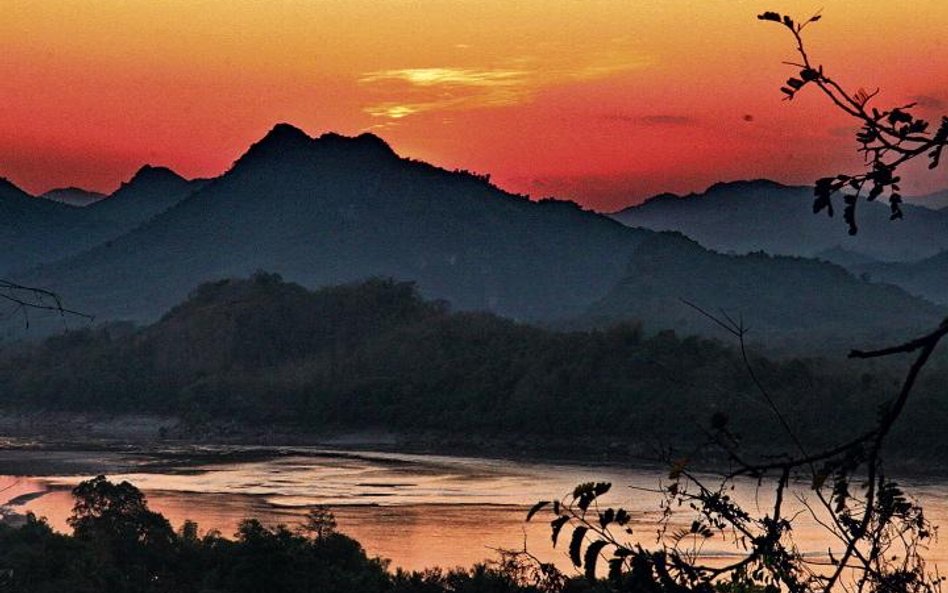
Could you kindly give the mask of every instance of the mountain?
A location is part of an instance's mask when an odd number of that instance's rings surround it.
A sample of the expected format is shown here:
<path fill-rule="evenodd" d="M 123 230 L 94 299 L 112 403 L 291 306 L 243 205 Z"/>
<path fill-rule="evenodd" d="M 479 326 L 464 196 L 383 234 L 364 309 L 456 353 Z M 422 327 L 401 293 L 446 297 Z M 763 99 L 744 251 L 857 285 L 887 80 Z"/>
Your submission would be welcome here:
<path fill-rule="evenodd" d="M 131 179 L 123 184 L 112 194 L 105 199 L 92 205 L 84 213 L 108 230 L 109 238 L 117 237 L 173 206 L 208 183 L 205 179 L 187 180 L 168 168 L 145 165 L 135 173 Z"/>
<path fill-rule="evenodd" d="M 55 261 L 77 254 L 108 241 L 134 228 L 182 199 L 206 183 L 202 180 L 188 181 L 166 169 L 145 166 L 112 195 L 81 208 L 51 199 L 36 199 L 5 180 L 0 181 L 0 235 L 4 248 L 0 255 L 0 276 L 21 273 L 36 266 Z"/>
<path fill-rule="evenodd" d="M 921 196 L 914 196 L 906 197 L 905 200 L 908 203 L 934 210 L 943 210 L 948 208 L 948 189 Z"/>
<path fill-rule="evenodd" d="M 939 303 L 948 305 L 948 251 L 944 251 L 931 257 L 914 262 L 869 262 L 852 266 L 853 271 L 861 274 L 865 274 L 873 280 L 897 284 L 909 292 Z"/>
<path fill-rule="evenodd" d="M 836 264 L 850 270 L 856 267 L 868 264 L 878 263 L 878 260 L 866 255 L 846 249 L 839 245 L 837 245 L 831 248 L 815 253 L 814 258 Z"/>
<path fill-rule="evenodd" d="M 754 252 L 746 255 L 726 255 L 707 250 L 696 242 L 677 233 L 660 233 L 646 240 L 634 251 L 625 278 L 587 312 L 586 319 L 601 324 L 626 319 L 644 320 L 646 329 L 657 330 L 669 328 L 686 333 L 726 335 L 715 323 L 683 301 L 689 302 L 718 317 L 728 315 L 735 321 L 741 320 L 750 329 L 749 338 L 767 344 L 814 348 L 849 348 L 861 342 L 879 345 L 936 327 L 948 310 L 908 294 L 895 286 L 869 282 L 854 276 L 841 267 L 822 261 Z"/>
<path fill-rule="evenodd" d="M 37 269 L 19 278 L 24 282 L 47 287 L 67 296 L 70 306 L 107 319 L 150 320 L 186 296 L 193 286 L 210 279 L 248 275 L 262 268 L 312 288 L 378 276 L 416 281 L 425 296 L 447 299 L 460 309 L 486 309 L 523 319 L 550 319 L 575 315 L 608 290 L 622 276 L 631 251 L 649 232 L 628 228 L 604 216 L 580 209 L 576 204 L 549 200 L 538 203 L 500 190 L 482 178 L 462 172 L 451 172 L 397 156 L 383 140 L 368 133 L 354 138 L 329 133 L 314 139 L 288 124 L 278 125 L 246 152 L 229 171 L 139 227 L 88 252 Z M 106 208 L 115 196 L 89 208 Z"/>
<path fill-rule="evenodd" d="M 849 237 L 839 211 L 834 218 L 812 212 L 813 191 L 811 187 L 786 186 L 771 181 L 757 180 L 715 184 L 702 193 L 683 196 L 663 194 L 610 215 L 627 225 L 662 231 L 668 230 L 682 232 L 707 247 L 722 252 L 748 253 L 759 249 L 772 254 L 812 257 L 837 247 L 853 253 L 883 261 L 909 261 L 931 256 L 948 248 L 948 212 L 908 205 L 904 206 L 904 219 L 890 222 L 888 205 L 860 202 L 857 217 L 860 226 L 858 235 Z M 841 199 L 836 197 L 837 211 L 842 209 Z"/>
<path fill-rule="evenodd" d="M 59 240 L 64 235 L 80 237 L 93 230 L 77 214 L 80 210 L 62 203 L 34 198 L 5 179 L 0 179 L 0 244 L 4 245 L 0 253 L 0 276 L 14 269 L 23 269 L 68 254 L 71 248 L 69 239 Z"/>
<path fill-rule="evenodd" d="M 78 207 L 84 207 L 107 198 L 106 194 L 90 191 L 75 187 L 52 189 L 38 197 Z"/>

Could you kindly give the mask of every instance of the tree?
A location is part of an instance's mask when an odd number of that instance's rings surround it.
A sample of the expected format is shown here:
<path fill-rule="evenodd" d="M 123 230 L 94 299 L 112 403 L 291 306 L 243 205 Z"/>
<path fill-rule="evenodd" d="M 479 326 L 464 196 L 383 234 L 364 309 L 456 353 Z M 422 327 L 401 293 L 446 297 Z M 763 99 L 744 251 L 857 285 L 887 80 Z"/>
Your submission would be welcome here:
<path fill-rule="evenodd" d="M 886 438 L 907 405 L 920 373 L 948 331 L 948 318 L 931 332 L 898 345 L 871 351 L 851 350 L 850 358 L 873 358 L 906 355 L 913 356 L 899 390 L 880 408 L 877 421 L 852 439 L 815 452 L 799 439 L 759 378 L 744 345 L 745 328 L 730 318 L 721 319 L 700 311 L 736 336 L 746 369 L 761 399 L 793 444 L 793 450 L 775 458 L 754 458 L 742 451 L 723 413 L 713 415 L 704 445 L 724 452 L 729 467 L 711 478 L 694 470 L 686 457 L 665 456 L 670 466 L 667 483 L 654 489 L 663 496 L 660 536 L 651 548 L 632 539 L 630 511 L 603 506 L 611 485 L 607 483 L 584 483 L 559 500 L 537 502 L 527 515 L 529 521 L 546 508 L 552 512 L 551 528 L 554 545 L 570 530 L 568 553 L 575 567 L 582 567 L 590 580 L 597 581 L 600 559 L 608 563 L 608 578 L 598 584 L 607 590 L 644 592 L 789 591 L 794 593 L 844 591 L 900 593 L 939 591 L 943 578 L 928 569 L 920 552 L 934 533 L 921 508 L 886 473 L 882 455 Z M 801 61 L 790 63 L 801 70 L 780 89 L 789 101 L 809 85 L 820 89 L 836 107 L 858 120 L 862 126 L 857 138 L 867 162 L 866 172 L 822 178 L 815 185 L 814 213 L 833 212 L 831 196 L 844 190 L 844 218 L 851 234 L 857 233 L 856 206 L 862 196 L 871 202 L 887 192 L 893 220 L 902 217 L 898 167 L 918 157 L 928 158 L 930 168 L 937 167 L 948 138 L 948 116 L 935 131 L 910 113 L 913 104 L 880 111 L 868 105 L 879 91 L 849 93 L 808 56 L 803 40 L 803 29 L 822 18 L 818 14 L 801 23 L 772 11 L 757 18 L 782 24 L 792 33 Z M 805 514 L 824 528 L 832 543 L 824 559 L 805 555 L 793 539 L 795 521 Z M 714 564 L 701 557 L 702 545 L 712 537 L 729 544 L 736 560 Z M 755 484 L 764 511 L 749 510 L 733 494 L 740 482 Z M 795 493 L 801 507 L 791 512 L 788 501 Z"/>

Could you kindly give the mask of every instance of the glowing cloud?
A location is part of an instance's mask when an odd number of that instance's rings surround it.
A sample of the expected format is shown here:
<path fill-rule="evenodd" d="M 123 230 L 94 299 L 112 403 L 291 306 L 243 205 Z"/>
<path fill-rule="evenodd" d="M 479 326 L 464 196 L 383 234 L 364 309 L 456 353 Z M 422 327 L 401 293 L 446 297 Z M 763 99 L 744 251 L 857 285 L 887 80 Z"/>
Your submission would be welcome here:
<path fill-rule="evenodd" d="M 376 117 L 398 119 L 426 112 L 510 106 L 529 102 L 539 90 L 555 86 L 611 77 L 649 65 L 651 60 L 615 48 L 585 56 L 587 61 L 579 64 L 557 63 L 531 56 L 507 60 L 517 68 L 479 68 L 435 67 L 394 69 L 366 72 L 359 80 L 360 84 L 368 86 L 384 99 L 364 108 L 364 112 Z"/>

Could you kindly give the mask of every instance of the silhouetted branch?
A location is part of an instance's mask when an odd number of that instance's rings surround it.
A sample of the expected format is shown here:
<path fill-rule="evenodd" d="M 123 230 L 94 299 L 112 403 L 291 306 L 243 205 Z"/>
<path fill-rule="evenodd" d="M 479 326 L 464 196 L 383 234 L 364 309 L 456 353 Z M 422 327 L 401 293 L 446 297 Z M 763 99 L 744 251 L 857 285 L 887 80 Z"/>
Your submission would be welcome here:
<path fill-rule="evenodd" d="M 915 116 L 909 111 L 917 105 L 913 103 L 883 110 L 868 105 L 880 93 L 879 89 L 870 92 L 860 89 L 854 93 L 847 92 L 842 85 L 827 75 L 823 66 L 814 64 L 805 48 L 802 33 L 806 26 L 821 19 L 819 13 L 799 25 L 791 17 L 773 12 L 765 12 L 757 17 L 762 20 L 777 22 L 786 27 L 792 34 L 802 63 L 784 62 L 800 69 L 798 76 L 790 77 L 780 89 L 790 101 L 806 86 L 815 86 L 845 113 L 859 121 L 862 127 L 855 137 L 861 146 L 859 150 L 865 157 L 868 171 L 850 175 L 842 174 L 817 180 L 813 208 L 815 213 L 825 210 L 833 216 L 832 195 L 845 190 L 852 192 L 844 195 L 844 218 L 851 234 L 857 234 L 856 205 L 865 190 L 867 201 L 873 201 L 888 191 L 892 220 L 902 218 L 900 178 L 894 173 L 902 164 L 925 155 L 929 160 L 929 169 L 939 166 L 944 149 L 948 142 L 948 116 L 942 116 L 939 126 L 933 129 L 929 122 Z"/>
<path fill-rule="evenodd" d="M 27 327 L 29 327 L 29 311 L 49 311 L 57 313 L 60 317 L 72 316 L 86 319 L 90 321 L 94 320 L 94 316 L 65 307 L 61 298 L 58 294 L 52 291 L 36 287 L 27 286 L 0 278 L 0 300 L 11 304 L 12 308 L 7 315 L 22 314 Z"/>

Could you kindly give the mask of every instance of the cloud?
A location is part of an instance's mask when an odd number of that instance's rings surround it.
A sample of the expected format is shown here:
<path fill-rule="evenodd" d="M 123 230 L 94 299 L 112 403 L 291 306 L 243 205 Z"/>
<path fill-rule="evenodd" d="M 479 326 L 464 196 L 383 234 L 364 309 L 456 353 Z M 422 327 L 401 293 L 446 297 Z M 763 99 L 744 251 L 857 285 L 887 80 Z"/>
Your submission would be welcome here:
<path fill-rule="evenodd" d="M 938 110 L 944 110 L 948 105 L 944 99 L 938 97 L 926 95 L 918 95 L 910 98 L 912 101 L 916 102 L 919 107 L 927 109 Z"/>
<path fill-rule="evenodd" d="M 358 80 L 361 84 L 370 86 L 376 95 L 397 97 L 397 100 L 382 100 L 364 108 L 365 112 L 376 117 L 398 119 L 425 112 L 502 106 L 516 104 L 526 99 L 530 92 L 530 73 L 524 70 L 512 69 L 482 69 L 439 67 L 425 68 L 397 69 L 368 72 Z"/>
<path fill-rule="evenodd" d="M 474 69 L 437 67 L 439 68 L 430 68 L 399 69 L 370 72 L 363 75 L 358 82 L 365 83 L 372 83 L 386 81 L 402 81 L 420 87 L 446 86 L 463 87 L 480 87 L 515 86 L 523 82 L 527 72 L 521 70 L 505 69 L 488 69 L 480 70 Z"/>
<path fill-rule="evenodd" d="M 647 66 L 652 61 L 632 51 L 616 47 L 608 47 L 604 50 L 581 55 L 569 54 L 569 60 L 548 58 L 546 48 L 538 48 L 538 55 L 526 55 L 506 59 L 504 64 L 488 67 L 476 68 L 445 66 L 378 70 L 364 73 L 357 81 L 376 99 L 362 110 L 375 117 L 399 119 L 431 111 L 451 111 L 508 106 L 529 102 L 539 90 L 554 86 L 606 78 Z"/>
<path fill-rule="evenodd" d="M 699 123 L 698 119 L 690 116 L 674 114 L 657 114 L 639 115 L 617 114 L 607 114 L 602 118 L 609 121 L 629 123 L 646 126 L 693 126 Z"/>

